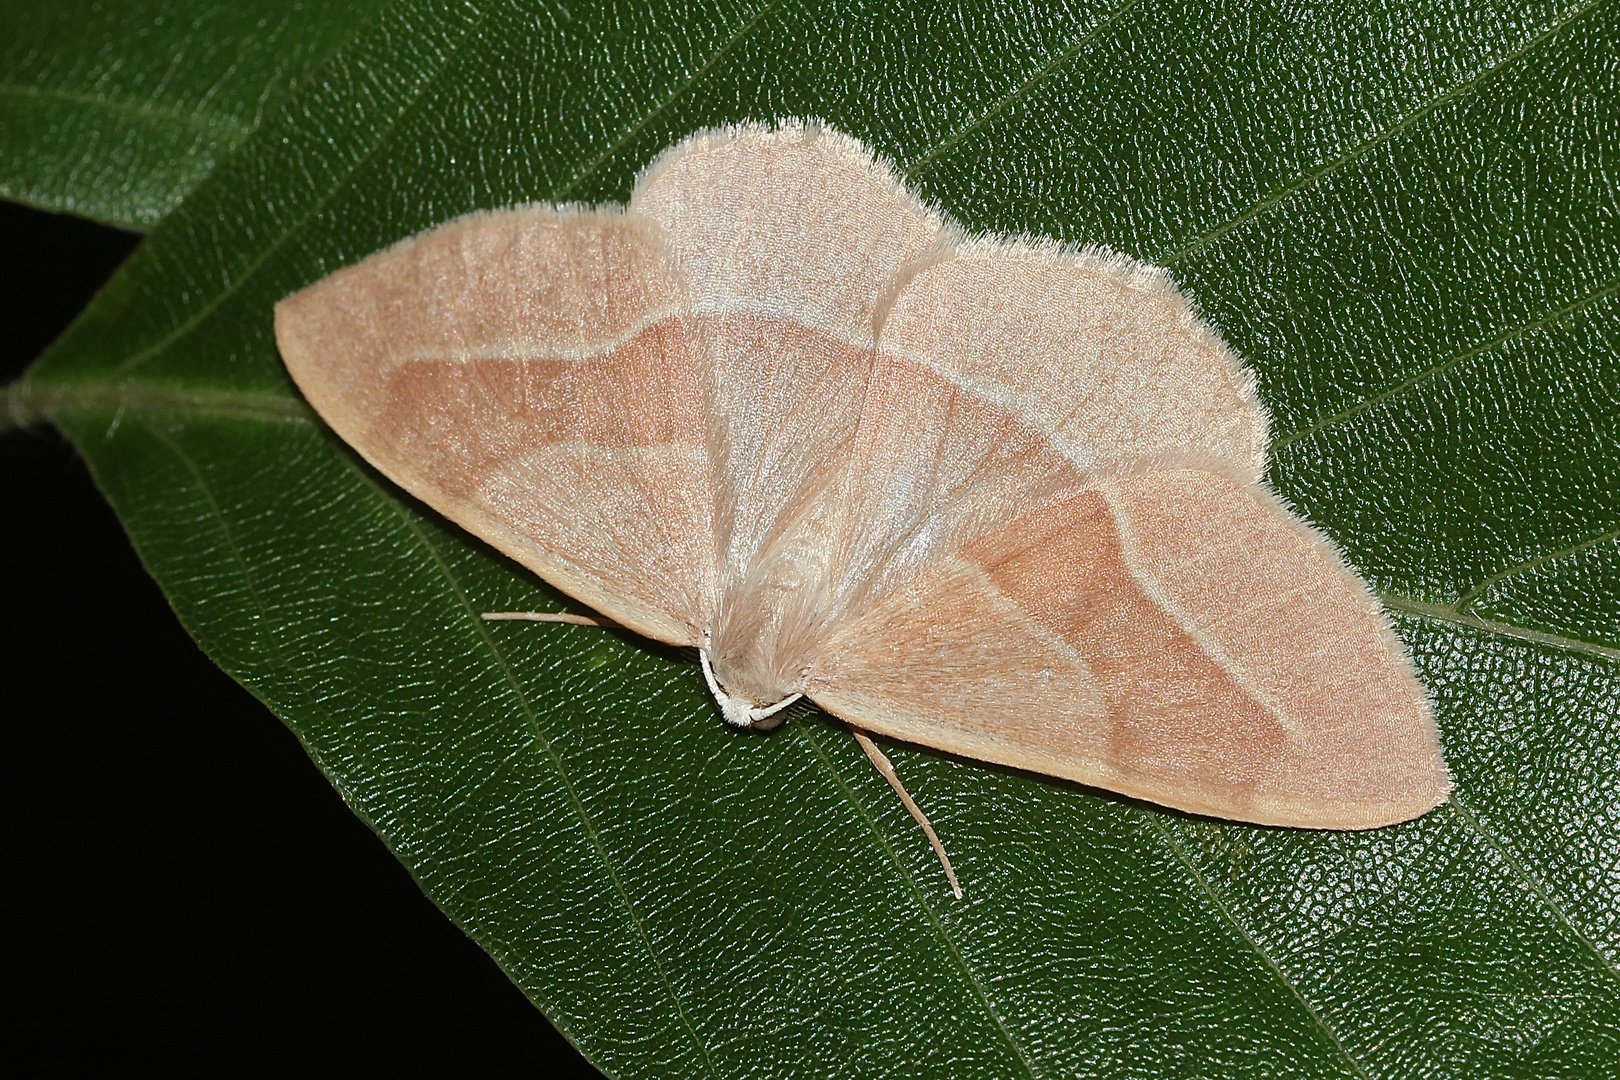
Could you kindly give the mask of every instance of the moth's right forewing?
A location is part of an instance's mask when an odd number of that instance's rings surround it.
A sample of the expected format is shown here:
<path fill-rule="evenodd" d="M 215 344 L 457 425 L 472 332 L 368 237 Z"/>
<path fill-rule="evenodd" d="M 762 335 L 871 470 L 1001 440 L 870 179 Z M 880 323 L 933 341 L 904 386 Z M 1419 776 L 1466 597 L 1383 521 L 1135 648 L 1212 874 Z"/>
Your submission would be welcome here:
<path fill-rule="evenodd" d="M 714 591 L 711 472 L 705 450 L 705 356 L 687 340 L 684 294 L 665 261 L 655 224 L 623 213 L 534 207 L 472 215 L 446 224 L 326 278 L 276 305 L 277 344 L 296 383 L 331 427 L 389 479 L 565 591 L 646 636 L 679 644 L 696 644 Z"/>
<path fill-rule="evenodd" d="M 1262 491 L 1195 469 L 1127 477 L 1073 490 L 974 543 L 843 635 L 824 684 L 811 687 L 812 699 L 866 729 L 953 752 L 1087 783 L 1191 812 L 1260 823 L 1326 828 L 1367 828 L 1413 818 L 1443 801 L 1450 786 L 1427 701 L 1372 598 L 1328 546 Z"/>
<path fill-rule="evenodd" d="M 979 241 L 920 267 L 897 293 L 879 334 L 879 356 L 849 485 L 864 524 L 849 573 L 866 573 L 874 600 L 829 640 L 810 697 L 862 727 L 937 748 L 1084 782 L 1193 812 L 1271 824 L 1349 828 L 1405 821 L 1442 801 L 1450 785 L 1425 696 L 1376 602 L 1336 552 L 1262 488 L 1267 424 L 1250 376 L 1159 271 L 1113 256 L 1017 242 Z"/>
<path fill-rule="evenodd" d="M 1330 543 L 1258 485 L 1242 485 L 1200 470 L 1165 470 L 1101 484 L 1123 563 L 1131 579 L 1178 635 L 1184 635 L 1239 693 L 1255 716 L 1270 719 L 1281 736 L 1278 759 L 1265 781 L 1246 794 L 1240 778 L 1229 787 L 1235 797 L 1253 798 L 1254 820 L 1310 827 L 1351 828 L 1378 826 L 1414 818 L 1444 801 L 1452 787 L 1427 695 L 1375 597 Z"/>

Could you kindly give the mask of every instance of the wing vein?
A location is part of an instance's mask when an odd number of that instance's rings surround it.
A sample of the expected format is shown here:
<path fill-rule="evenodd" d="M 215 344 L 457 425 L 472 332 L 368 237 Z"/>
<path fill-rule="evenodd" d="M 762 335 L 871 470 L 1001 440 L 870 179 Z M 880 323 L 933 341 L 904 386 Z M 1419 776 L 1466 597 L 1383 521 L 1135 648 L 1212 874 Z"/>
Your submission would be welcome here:
<path fill-rule="evenodd" d="M 1155 578 L 1140 566 L 1135 532 L 1112 484 L 1098 483 L 1097 488 L 1114 523 L 1122 561 L 1132 579 L 1154 606 L 1167 615 L 1199 648 L 1218 667 L 1252 700 L 1266 710 L 1283 730 L 1293 737 L 1300 730 L 1279 701 L 1256 684 L 1253 677 L 1207 629 L 1196 622 L 1165 591 Z"/>

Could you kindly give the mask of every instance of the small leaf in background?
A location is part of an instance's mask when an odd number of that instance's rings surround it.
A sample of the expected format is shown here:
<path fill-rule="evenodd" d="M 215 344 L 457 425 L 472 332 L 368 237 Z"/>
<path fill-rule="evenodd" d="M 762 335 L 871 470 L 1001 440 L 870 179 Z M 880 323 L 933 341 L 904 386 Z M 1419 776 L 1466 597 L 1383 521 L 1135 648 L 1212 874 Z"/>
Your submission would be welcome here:
<path fill-rule="evenodd" d="M 256 0 L 251 4 L 203 4 L 182 0 L 56 0 L 50 3 L 15 2 L 0 7 L 0 196 L 133 228 L 151 228 L 256 127 L 270 105 L 364 27 L 384 5 L 380 0 L 345 0 L 312 6 L 298 0 Z"/>
<path fill-rule="evenodd" d="M 1620 254 L 1615 3 L 1184 4 L 1137 1 L 1032 12 L 1022 5 L 750 4 L 567 5 L 400 2 L 377 15 L 269 107 L 201 182 L 154 184 L 181 201 L 75 326 L 10 394 L 14 407 L 47 412 L 76 442 L 183 622 L 212 657 L 268 703 L 432 896 L 591 1059 L 612 1076 L 739 1075 L 1540 1077 L 1598 1075 L 1620 1057 L 1620 468 Z M 1407 826 L 1350 834 L 1295 832 L 1191 819 L 1082 789 L 898 746 L 886 748 L 950 846 L 970 899 L 952 903 L 905 815 L 844 733 L 811 712 L 764 738 L 723 730 L 690 659 L 591 628 L 491 626 L 477 612 L 558 603 L 540 584 L 402 496 L 321 431 L 289 387 L 269 333 L 273 302 L 334 269 L 459 212 L 520 202 L 619 199 L 654 152 L 704 125 L 794 115 L 819 116 L 888 153 L 911 183 L 972 227 L 1098 243 L 1168 266 L 1260 378 L 1277 442 L 1271 478 L 1280 494 L 1336 540 L 1385 598 L 1431 692 L 1459 789 L 1450 804 Z M 27 135 L 40 183 L 76 153 Z M 139 137 L 164 162 L 178 144 Z"/>

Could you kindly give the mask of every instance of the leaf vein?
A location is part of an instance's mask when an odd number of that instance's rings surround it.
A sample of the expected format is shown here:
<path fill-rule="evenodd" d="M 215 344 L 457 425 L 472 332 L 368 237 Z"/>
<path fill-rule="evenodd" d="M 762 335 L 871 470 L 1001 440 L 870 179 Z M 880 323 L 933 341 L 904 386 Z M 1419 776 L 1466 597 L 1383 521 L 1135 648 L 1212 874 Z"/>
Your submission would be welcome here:
<path fill-rule="evenodd" d="M 395 108 L 394 114 L 378 132 L 372 142 L 345 167 L 328 188 L 309 208 L 244 265 L 233 279 L 225 283 L 216 294 L 157 342 L 132 354 L 113 369 L 116 373 L 125 373 L 143 364 L 188 333 L 238 291 L 265 263 L 326 208 L 347 183 L 386 143 L 401 122 L 444 75 L 483 21 L 483 12 L 463 27 L 456 46 L 439 51 L 440 62 L 431 74 L 421 79 L 408 97 Z"/>
<path fill-rule="evenodd" d="M 641 118 L 627 127 L 622 134 L 595 157 L 577 170 L 573 178 L 553 192 L 551 201 L 559 202 L 629 141 L 711 71 L 715 65 L 754 29 L 770 13 L 780 7 L 785 0 L 771 0 L 759 9 L 730 35 L 712 55 Z"/>
<path fill-rule="evenodd" d="M 157 106 L 147 103 L 127 102 L 79 92 L 9 83 L 0 83 L 0 95 L 41 100 L 56 100 L 68 103 L 91 106 L 111 112 L 129 114 L 166 122 L 196 131 L 231 134 L 239 138 L 251 133 L 254 125 L 228 117 L 182 112 L 177 109 Z"/>
<path fill-rule="evenodd" d="M 1620 661 L 1620 648 L 1585 641 L 1563 635 L 1539 631 L 1498 620 L 1487 619 L 1451 608 L 1426 603 L 1398 594 L 1379 594 L 1379 600 L 1388 609 L 1530 642 L 1552 646 L 1570 652 L 1579 653 Z"/>
<path fill-rule="evenodd" d="M 639 914 L 600 835 L 561 758 L 544 732 L 538 716 L 516 673 L 438 548 L 422 528 L 419 518 L 390 494 L 382 490 L 370 476 L 361 473 L 362 480 L 387 502 L 425 549 L 433 565 L 453 592 L 466 614 L 475 636 L 491 656 L 516 697 L 532 737 L 559 778 L 571 808 L 580 821 L 620 903 L 623 907 L 681 1021 L 699 1052 L 710 1075 L 719 1077 L 705 1044 L 688 1014 L 660 957 L 644 921 Z"/>
<path fill-rule="evenodd" d="M 1472 602 L 1497 583 L 1520 573 L 1537 569 L 1552 562 L 1578 553 L 1605 542 L 1620 539 L 1620 526 L 1573 543 L 1561 549 L 1513 564 L 1485 578 L 1458 598 L 1454 609 L 1460 612 L 1466 612 Z"/>
<path fill-rule="evenodd" d="M 195 327 L 233 295 L 266 262 L 308 224 L 344 189 L 345 185 L 379 150 L 424 95 L 440 80 L 484 20 L 485 14 L 481 13 L 465 27 L 455 47 L 440 51 L 441 61 L 430 76 L 422 79 L 409 97 L 396 108 L 394 115 L 362 154 L 356 156 L 311 207 L 244 266 L 238 275 L 192 315 L 154 344 L 136 352 L 112 369 L 119 374 L 130 371 L 156 356 Z M 601 155 L 590 163 L 554 196 L 555 200 L 571 189 L 614 150 L 643 127 L 703 74 L 770 9 L 784 0 L 774 0 L 742 27 L 692 76 L 678 87 L 666 100 L 634 124 Z"/>
<path fill-rule="evenodd" d="M 1380 391 L 1272 442 L 1270 450 L 1274 453 L 1331 426 L 1365 413 L 1392 397 L 1446 373 L 1476 356 L 1497 348 L 1516 338 L 1538 331 L 1570 315 L 1586 309 L 1620 290 L 1620 279 L 1613 279 L 1584 296 L 1528 322 L 1505 330 L 1495 336 L 1452 355 Z"/>
<path fill-rule="evenodd" d="M 1030 1080 L 1040 1075 L 991 1000 L 988 992 L 956 945 L 921 887 L 900 858 L 899 854 L 879 827 L 877 822 L 858 797 L 853 787 L 842 775 L 808 723 L 794 723 L 792 728 L 809 747 L 866 825 L 911 893 L 918 906 L 955 963 L 960 974 L 987 1014 Z"/>
<path fill-rule="evenodd" d="M 1613 960 L 1605 955 L 1595 942 L 1577 927 L 1540 879 L 1528 869 L 1506 845 L 1484 826 L 1473 809 L 1463 800 L 1458 792 L 1452 791 L 1449 801 L 1457 818 L 1462 821 L 1499 855 L 1522 884 L 1539 898 L 1584 948 L 1590 951 L 1610 978 L 1620 981 L 1620 969 Z"/>
<path fill-rule="evenodd" d="M 475 634 L 491 655 L 516 696 L 532 736 L 556 772 L 568 798 L 631 921 L 680 1018 L 692 1038 L 711 1075 L 718 1076 L 704 1044 L 685 1009 L 611 859 L 559 756 L 541 729 L 538 716 L 510 664 L 480 620 L 477 611 L 439 551 L 422 528 L 419 519 L 368 476 L 360 472 L 360 480 L 390 507 L 417 539 L 466 612 Z M 194 459 L 166 434 L 138 419 L 143 429 L 165 445 L 191 472 L 238 566 L 254 608 L 268 626 L 273 620 L 253 581 L 250 566 L 234 538 L 222 508 Z M 267 634 L 279 663 L 311 702 L 319 700 L 297 678 L 296 669 L 282 653 L 278 636 Z"/>
<path fill-rule="evenodd" d="M 1365 1080 L 1372 1079 L 1357 1059 L 1352 1055 L 1326 1020 L 1238 918 L 1207 878 L 1192 861 L 1179 841 L 1166 827 L 1155 812 L 1144 809 L 1137 811 L 1166 845 L 1176 859 L 1185 869 L 1219 914 L 1254 952 L 1270 972 L 1294 998 L 1343 1057 L 1355 1074 Z"/>
<path fill-rule="evenodd" d="M 673 1004 L 712 1076 L 718 1076 L 706 1048 L 686 1012 L 649 937 L 646 927 L 634 908 L 595 827 L 554 748 L 541 729 L 538 717 L 507 659 L 490 636 L 465 593 L 438 550 L 421 527 L 420 521 L 389 493 L 381 489 L 370 476 L 360 472 L 360 480 L 394 511 L 418 540 L 467 613 L 476 635 L 480 637 L 512 688 L 528 721 L 526 725 L 557 773 L 568 798 L 605 870 Z M 187 452 L 163 432 L 139 420 L 145 430 L 168 448 L 191 472 L 236 563 L 253 606 L 268 627 L 274 622 L 254 583 L 250 565 L 236 542 L 221 506 L 200 468 Z M 279 664 L 312 705 L 319 702 L 319 695 L 310 693 L 282 651 L 279 637 L 271 631 L 267 635 Z"/>
<path fill-rule="evenodd" d="M 156 413 L 186 414 L 301 423 L 315 423 L 315 412 L 299 397 L 271 392 L 228 390 L 187 390 L 169 386 L 69 382 L 57 383 L 34 383 L 24 379 L 4 387 L 5 403 L 0 414 L 0 431 L 27 427 L 41 419 L 53 419 L 60 412 L 76 410 L 119 410 L 141 415 Z"/>
<path fill-rule="evenodd" d="M 275 620 L 261 596 L 253 575 L 250 562 L 243 553 L 229 521 L 204 472 L 188 452 L 168 434 L 137 416 L 133 422 L 169 450 L 193 477 L 199 492 L 207 502 L 210 518 L 215 522 L 237 568 L 250 603 L 263 626 L 274 628 Z M 324 716 L 329 727 L 342 727 L 340 721 L 324 704 L 322 695 L 311 690 L 298 667 L 284 653 L 280 637 L 270 629 L 263 635 L 268 641 L 270 650 L 287 681 L 302 694 L 311 712 Z M 349 799 L 350 790 L 335 770 L 329 769 L 318 750 L 305 743 L 306 750 L 356 814 L 381 837 L 382 833 L 371 817 Z M 182 617 L 181 621 L 194 639 L 201 643 L 205 638 Z M 269 708 L 271 703 L 253 687 L 248 686 L 249 691 Z M 232 676 L 247 687 L 247 680 L 226 668 Z M 385 840 L 391 851 L 397 850 Z M 272 708 L 279 718 L 280 712 Z"/>
<path fill-rule="evenodd" d="M 1514 66 L 1559 32 L 1590 12 L 1604 5 L 1609 0 L 1591 0 L 1563 18 L 1550 23 L 1542 30 L 1502 56 L 1487 63 L 1483 70 L 1447 89 L 1389 127 L 1357 143 L 1337 158 L 1300 174 L 1296 179 L 1225 222 L 1201 234 L 1179 249 L 1158 256 L 1154 261 L 1165 267 L 1172 266 L 1288 199 L 1298 192 L 1366 155 L 1374 149 L 1389 142 L 1443 106 L 1485 86 L 1494 77 Z"/>
<path fill-rule="evenodd" d="M 910 180 L 974 132 L 989 124 L 1031 93 L 1034 88 L 1051 77 L 1077 57 L 1082 49 L 1136 6 L 1141 0 L 1127 0 L 1088 30 L 1078 35 L 1047 62 L 1039 67 L 1018 87 L 994 100 L 974 119 L 969 121 L 899 171 L 903 179 Z"/>

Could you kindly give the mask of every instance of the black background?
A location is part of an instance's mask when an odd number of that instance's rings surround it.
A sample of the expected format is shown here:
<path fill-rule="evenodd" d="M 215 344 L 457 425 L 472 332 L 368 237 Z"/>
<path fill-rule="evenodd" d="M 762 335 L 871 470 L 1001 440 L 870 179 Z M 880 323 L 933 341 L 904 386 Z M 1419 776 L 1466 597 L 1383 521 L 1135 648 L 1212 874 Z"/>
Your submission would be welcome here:
<path fill-rule="evenodd" d="M 337 1070 L 598 1076 L 484 954 L 434 907 L 371 831 L 350 813 L 279 720 L 203 656 L 178 623 L 85 469 L 63 437 L 45 428 L 0 436 L 6 621 L 13 628 L 3 652 L 5 879 L 12 906 L 3 964 L 11 992 L 6 1059 L 48 1072 L 139 1063 L 233 1072 Z M 1 379 L 9 383 L 71 320 L 139 241 L 137 234 L 0 202 Z"/>

